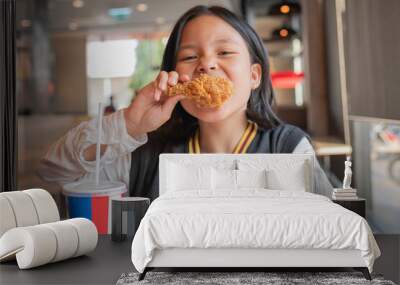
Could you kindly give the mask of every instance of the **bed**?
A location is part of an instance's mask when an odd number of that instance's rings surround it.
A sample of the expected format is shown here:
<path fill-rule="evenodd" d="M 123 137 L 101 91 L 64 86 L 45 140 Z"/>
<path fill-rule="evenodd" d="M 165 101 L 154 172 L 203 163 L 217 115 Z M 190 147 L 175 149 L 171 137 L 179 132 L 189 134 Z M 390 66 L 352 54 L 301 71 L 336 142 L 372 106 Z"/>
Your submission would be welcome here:
<path fill-rule="evenodd" d="M 305 154 L 161 154 L 159 162 L 160 196 L 154 200 L 141 222 L 132 244 L 132 262 L 140 274 L 139 280 L 143 279 L 147 271 L 157 268 L 181 268 L 185 267 L 204 268 L 235 268 L 241 271 L 245 268 L 298 267 L 351 267 L 362 271 L 366 278 L 370 280 L 374 261 L 381 254 L 367 222 L 360 216 L 332 202 L 329 198 L 314 193 L 313 179 L 314 156 Z"/>

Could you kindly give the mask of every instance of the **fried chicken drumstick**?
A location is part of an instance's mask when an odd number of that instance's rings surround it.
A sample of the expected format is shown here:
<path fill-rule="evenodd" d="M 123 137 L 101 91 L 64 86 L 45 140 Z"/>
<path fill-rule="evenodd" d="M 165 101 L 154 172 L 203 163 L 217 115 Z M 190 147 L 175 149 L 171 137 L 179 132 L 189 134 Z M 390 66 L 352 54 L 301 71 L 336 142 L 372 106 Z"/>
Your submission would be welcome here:
<path fill-rule="evenodd" d="M 206 74 L 201 74 L 199 78 L 183 83 L 179 83 L 174 86 L 169 88 L 168 92 L 168 96 L 181 95 L 187 96 L 188 98 L 193 99 L 196 103 L 202 107 L 219 107 L 228 99 L 232 96 L 233 90 L 233 86 L 232 82 L 227 79 L 218 77 L 210 76 Z"/>

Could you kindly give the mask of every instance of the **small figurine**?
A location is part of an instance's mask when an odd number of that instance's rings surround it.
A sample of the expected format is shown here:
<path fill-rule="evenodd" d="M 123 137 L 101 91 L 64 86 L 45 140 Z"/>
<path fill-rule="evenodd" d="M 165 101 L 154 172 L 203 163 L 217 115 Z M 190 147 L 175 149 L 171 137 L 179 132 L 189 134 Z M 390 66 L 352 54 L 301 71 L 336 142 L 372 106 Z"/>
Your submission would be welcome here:
<path fill-rule="evenodd" d="M 352 167 L 351 157 L 349 156 L 347 156 L 347 158 L 345 162 L 345 167 L 343 183 L 343 189 L 352 189 L 351 186 L 352 172 L 351 165 Z"/>

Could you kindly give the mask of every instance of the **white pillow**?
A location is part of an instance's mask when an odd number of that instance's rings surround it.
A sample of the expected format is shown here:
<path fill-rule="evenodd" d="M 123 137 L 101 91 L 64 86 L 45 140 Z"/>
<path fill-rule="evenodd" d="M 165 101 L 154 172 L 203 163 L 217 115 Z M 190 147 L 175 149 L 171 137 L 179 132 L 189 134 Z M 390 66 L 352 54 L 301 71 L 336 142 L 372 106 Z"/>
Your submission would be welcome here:
<path fill-rule="evenodd" d="M 285 158 L 271 160 L 263 160 L 259 159 L 249 160 L 238 160 L 238 169 L 243 170 L 250 170 L 252 171 L 261 169 L 265 169 L 267 178 L 267 188 L 273 190 L 307 191 L 307 186 L 309 183 L 307 176 L 310 170 L 308 169 L 307 164 L 304 160 L 298 161 L 289 157 Z"/>
<path fill-rule="evenodd" d="M 236 176 L 236 170 L 230 169 L 218 169 L 213 167 L 212 169 L 212 173 L 213 189 L 216 190 L 222 189 L 229 190 L 235 190 L 237 189 Z"/>
<path fill-rule="evenodd" d="M 294 168 L 288 172 L 284 172 L 273 169 L 267 171 L 268 188 L 274 190 L 279 190 L 302 191 L 306 191 L 305 169 L 303 167 L 299 168 Z"/>
<path fill-rule="evenodd" d="M 263 170 L 236 170 L 237 184 L 237 188 L 268 188 L 267 177 L 267 172 L 264 168 Z"/>
<path fill-rule="evenodd" d="M 243 188 L 267 188 L 267 179 L 266 170 L 239 170 L 221 169 L 217 169 L 213 168 L 212 170 L 213 190 L 237 190 Z"/>
<path fill-rule="evenodd" d="M 167 186 L 166 184 L 167 191 L 181 191 L 197 189 L 212 189 L 211 167 L 207 166 L 198 166 L 179 164 L 171 162 L 168 162 L 167 168 L 168 166 Z"/>

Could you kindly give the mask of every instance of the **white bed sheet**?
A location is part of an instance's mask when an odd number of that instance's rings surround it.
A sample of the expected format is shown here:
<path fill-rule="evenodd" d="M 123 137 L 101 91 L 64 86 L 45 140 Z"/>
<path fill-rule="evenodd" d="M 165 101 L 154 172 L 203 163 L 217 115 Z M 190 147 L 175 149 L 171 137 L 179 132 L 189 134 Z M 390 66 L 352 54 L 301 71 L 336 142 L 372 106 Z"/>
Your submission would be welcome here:
<path fill-rule="evenodd" d="M 155 249 L 178 248 L 269 248 L 280 249 L 284 248 L 293 249 L 358 249 L 371 273 L 374 261 L 381 254 L 367 222 L 360 216 L 334 203 L 324 196 L 306 192 L 257 189 L 243 189 L 239 191 L 222 191 L 210 193 L 195 191 L 173 192 L 167 193 L 154 200 L 141 222 L 132 244 L 132 261 L 136 269 L 141 273 L 152 259 Z"/>

